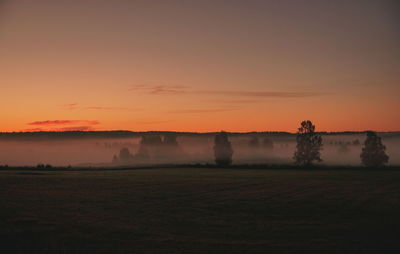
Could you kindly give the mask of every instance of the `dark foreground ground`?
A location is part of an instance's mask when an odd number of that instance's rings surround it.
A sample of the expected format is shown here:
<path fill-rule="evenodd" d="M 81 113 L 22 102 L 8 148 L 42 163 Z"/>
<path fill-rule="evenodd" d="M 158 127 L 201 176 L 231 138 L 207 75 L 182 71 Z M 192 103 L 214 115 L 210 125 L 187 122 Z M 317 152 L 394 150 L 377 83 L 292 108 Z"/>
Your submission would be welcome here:
<path fill-rule="evenodd" d="M 254 170 L 232 169 L 197 169 L 98 170 L 74 171 L 0 171 L 0 253 L 6 253 L 400 253 L 400 171 L 320 170 Z"/>

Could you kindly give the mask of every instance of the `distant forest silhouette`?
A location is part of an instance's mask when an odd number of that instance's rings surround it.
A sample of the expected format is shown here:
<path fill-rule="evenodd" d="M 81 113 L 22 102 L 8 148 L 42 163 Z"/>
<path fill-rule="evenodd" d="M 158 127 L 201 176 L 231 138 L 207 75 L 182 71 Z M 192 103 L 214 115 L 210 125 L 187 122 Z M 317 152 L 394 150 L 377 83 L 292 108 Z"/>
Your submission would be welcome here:
<path fill-rule="evenodd" d="M 0 132 L 0 139 L 9 139 L 14 140 L 19 139 L 23 140 L 38 139 L 67 139 L 96 138 L 135 138 L 150 135 L 161 135 L 174 134 L 180 136 L 214 136 L 219 132 L 185 132 L 163 131 L 140 131 L 140 132 L 121 130 L 114 131 L 58 131 L 50 132 L 46 131 L 30 132 Z M 265 135 L 278 136 L 286 136 L 290 137 L 298 135 L 296 133 L 272 131 L 267 131 L 263 132 L 226 132 L 231 136 Z M 346 135 L 367 134 L 369 131 L 346 131 L 342 132 L 315 132 L 320 135 Z M 400 138 L 400 132 L 383 132 L 386 137 L 395 137 Z"/>
<path fill-rule="evenodd" d="M 177 139 L 180 133 L 168 132 L 164 132 L 162 136 L 156 132 L 151 132 L 146 135 L 142 135 L 139 148 L 135 154 L 131 154 L 128 148 L 121 148 L 119 155 L 113 155 L 112 163 L 116 165 L 127 165 L 135 163 L 142 163 L 157 158 L 184 155 L 178 144 Z M 322 162 L 321 153 L 323 146 L 323 141 L 321 133 L 316 132 L 316 126 L 309 120 L 301 122 L 296 135 L 296 149 L 293 155 L 294 164 L 304 167 L 315 165 Z M 381 167 L 388 163 L 389 157 L 386 153 L 386 148 L 382 143 L 381 139 L 375 131 L 364 132 L 367 136 L 360 156 L 362 164 L 367 167 Z M 232 157 L 234 153 L 229 136 L 235 135 L 224 131 L 216 133 L 207 133 L 214 136 L 214 144 L 213 148 L 214 154 L 214 159 L 217 166 L 226 167 L 234 163 Z M 274 148 L 274 141 L 270 138 L 264 138 L 261 143 L 258 136 L 252 135 L 247 145 L 252 149 L 264 149 L 271 152 Z M 350 145 L 358 146 L 362 144 L 358 139 L 345 143 L 340 141 L 334 145 L 339 146 L 338 151 L 341 153 L 347 153 Z"/>

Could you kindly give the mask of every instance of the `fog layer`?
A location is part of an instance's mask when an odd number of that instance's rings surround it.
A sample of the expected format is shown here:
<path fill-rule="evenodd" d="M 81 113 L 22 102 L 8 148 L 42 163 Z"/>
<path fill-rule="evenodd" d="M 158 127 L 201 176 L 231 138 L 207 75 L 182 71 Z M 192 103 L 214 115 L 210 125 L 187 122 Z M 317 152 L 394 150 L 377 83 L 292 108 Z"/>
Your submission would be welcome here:
<path fill-rule="evenodd" d="M 174 164 L 214 163 L 214 153 L 213 148 L 214 137 L 202 135 L 168 137 L 161 135 L 152 135 L 145 139 L 139 138 L 126 138 L 112 139 L 108 138 L 96 139 L 62 139 L 27 141 L 6 140 L 0 141 L 0 165 L 19 166 L 35 166 L 39 164 L 48 164 L 54 166 L 98 166 L 111 167 L 143 165 Z M 233 164 L 289 164 L 294 162 L 292 158 L 296 147 L 295 135 L 274 135 L 256 134 L 254 135 L 237 135 L 229 136 L 233 150 Z M 323 165 L 361 165 L 360 155 L 365 139 L 365 134 L 355 134 L 353 135 L 322 135 L 324 144 L 322 155 Z M 386 152 L 390 156 L 389 165 L 400 165 L 400 136 L 389 136 L 382 135 L 382 141 L 387 148 Z"/>

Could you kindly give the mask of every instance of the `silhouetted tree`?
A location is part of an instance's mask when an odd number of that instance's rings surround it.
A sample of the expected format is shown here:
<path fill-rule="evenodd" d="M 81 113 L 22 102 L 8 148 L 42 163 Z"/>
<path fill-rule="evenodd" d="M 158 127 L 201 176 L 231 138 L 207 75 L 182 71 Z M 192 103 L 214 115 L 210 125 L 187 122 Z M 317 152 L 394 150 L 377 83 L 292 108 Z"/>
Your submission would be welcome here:
<path fill-rule="evenodd" d="M 162 150 L 159 151 L 159 155 L 165 159 L 169 161 L 178 159 L 179 157 L 183 155 L 183 152 L 179 145 L 177 141 L 177 135 L 173 133 L 169 133 L 165 135 L 164 136 L 163 141 L 163 145 Z"/>
<path fill-rule="evenodd" d="M 307 166 L 312 165 L 314 161 L 320 162 L 322 161 L 320 152 L 323 146 L 322 141 L 322 137 L 315 133 L 315 127 L 310 120 L 301 122 L 301 126 L 298 130 L 298 133 L 296 138 L 297 142 L 296 150 L 293 157 L 296 163 L 300 165 Z"/>
<path fill-rule="evenodd" d="M 163 144 L 168 147 L 178 147 L 177 136 L 178 135 L 172 134 L 166 134 L 164 137 Z"/>
<path fill-rule="evenodd" d="M 388 163 L 389 159 L 389 158 L 385 151 L 386 147 L 382 144 L 382 140 L 381 139 L 377 134 L 376 132 L 370 131 L 368 132 L 367 133 L 367 137 L 363 147 L 361 155 L 360 155 L 362 163 L 363 164 L 368 167 L 377 167 L 382 166 L 387 163 Z"/>
<path fill-rule="evenodd" d="M 142 136 L 142 137 L 139 144 L 139 148 L 134 157 L 139 160 L 145 160 L 149 158 L 150 157 L 148 151 L 148 142 L 146 136 Z"/>
<path fill-rule="evenodd" d="M 249 141 L 248 145 L 249 145 L 250 148 L 259 148 L 260 144 L 258 137 L 252 137 Z"/>
<path fill-rule="evenodd" d="M 158 135 L 151 135 L 149 136 L 143 136 L 141 141 L 141 145 L 150 146 L 155 146 L 160 147 L 162 144 L 162 140 L 160 136 Z"/>
<path fill-rule="evenodd" d="M 123 148 L 120 150 L 119 157 L 119 161 L 122 163 L 128 163 L 132 161 L 133 157 L 133 156 L 130 152 L 128 148 Z"/>
<path fill-rule="evenodd" d="M 232 150 L 231 144 L 228 139 L 228 136 L 226 132 L 221 131 L 221 132 L 216 135 L 214 141 L 214 147 L 215 161 L 218 165 L 225 166 L 230 165 L 232 162 L 233 148 Z"/>

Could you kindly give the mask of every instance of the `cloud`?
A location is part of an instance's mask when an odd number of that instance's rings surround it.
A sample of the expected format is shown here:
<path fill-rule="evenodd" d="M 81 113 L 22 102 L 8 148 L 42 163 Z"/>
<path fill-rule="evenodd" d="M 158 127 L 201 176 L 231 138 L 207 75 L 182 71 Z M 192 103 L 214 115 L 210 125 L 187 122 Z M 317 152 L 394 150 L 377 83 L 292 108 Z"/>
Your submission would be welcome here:
<path fill-rule="evenodd" d="M 235 99 L 233 100 L 207 100 L 207 102 L 215 103 L 232 104 L 248 104 L 260 102 L 260 100 L 252 99 L 247 100 L 243 99 Z"/>
<path fill-rule="evenodd" d="M 204 90 L 202 91 L 196 91 L 195 93 L 199 94 L 218 95 L 229 96 L 250 97 L 260 97 L 281 98 L 296 98 L 313 97 L 323 95 L 327 94 L 326 93 L 304 92 L 284 92 L 262 91 L 239 91 L 225 90 L 227 91 L 219 90 Z"/>
<path fill-rule="evenodd" d="M 188 87 L 183 86 L 179 86 L 161 85 L 156 86 L 144 85 L 135 85 L 130 88 L 129 91 L 137 91 L 155 95 L 164 94 L 184 94 L 187 92 L 186 89 Z"/>
<path fill-rule="evenodd" d="M 70 103 L 72 104 L 67 104 L 63 105 L 63 108 L 69 110 L 73 110 L 78 108 L 78 104 L 76 103 Z"/>
<path fill-rule="evenodd" d="M 143 92 L 149 94 L 155 95 L 166 94 L 174 95 L 183 94 L 196 94 L 213 95 L 237 97 L 257 97 L 261 98 L 265 97 L 274 98 L 299 98 L 312 97 L 326 95 L 329 93 L 307 92 L 289 92 L 267 91 L 251 91 L 229 90 L 191 90 L 184 86 L 176 86 L 162 85 L 158 86 L 142 85 L 137 85 L 130 88 L 129 91 L 136 91 Z"/>
<path fill-rule="evenodd" d="M 165 113 L 180 114 L 187 114 L 204 113 L 214 113 L 221 112 L 234 111 L 239 109 L 237 108 L 230 108 L 226 109 L 189 109 L 181 110 L 169 111 Z"/>
<path fill-rule="evenodd" d="M 44 121 L 38 121 L 27 123 L 28 125 L 41 126 L 45 126 L 64 125 L 70 125 L 79 124 L 83 124 L 91 126 L 94 125 L 98 125 L 99 123 L 98 121 L 82 120 L 48 120 Z"/>
<path fill-rule="evenodd" d="M 142 110 L 140 109 L 134 109 L 126 107 L 121 107 L 103 106 L 85 106 L 87 107 L 80 106 L 76 103 L 72 103 L 70 104 L 66 104 L 62 106 L 64 109 L 69 110 L 81 109 L 90 110 L 104 110 L 108 111 L 119 110 L 129 111 L 138 110 Z"/>
<path fill-rule="evenodd" d="M 91 126 L 67 126 L 69 127 L 53 128 L 35 128 L 20 130 L 23 132 L 55 132 L 74 131 L 93 131 L 96 129 Z"/>
<path fill-rule="evenodd" d="M 109 107 L 95 106 L 91 106 L 89 107 L 85 107 L 85 109 L 90 110 L 111 110 L 109 111 L 114 110 L 134 110 L 129 108 L 123 107 Z"/>

